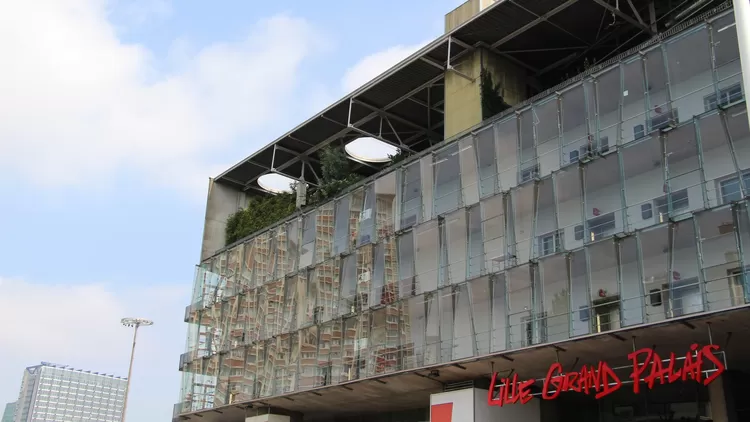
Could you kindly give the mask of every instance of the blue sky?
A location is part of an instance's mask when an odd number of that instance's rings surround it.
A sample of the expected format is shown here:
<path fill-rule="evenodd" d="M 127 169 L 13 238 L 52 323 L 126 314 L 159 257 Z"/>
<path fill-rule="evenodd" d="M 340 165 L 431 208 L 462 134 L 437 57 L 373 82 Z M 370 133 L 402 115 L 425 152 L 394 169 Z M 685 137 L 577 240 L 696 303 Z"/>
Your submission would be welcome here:
<path fill-rule="evenodd" d="M 140 335 L 129 412 L 129 421 L 156 422 L 168 421 L 179 392 L 178 356 L 183 351 L 186 326 L 182 321 L 199 252 L 208 179 L 410 54 L 422 44 L 442 34 L 444 14 L 460 4 L 461 0 L 301 1 L 274 2 L 181 0 L 28 0 L 6 4 L 0 18 L 0 52 L 5 56 L 0 71 L 0 264 L 0 307 L 6 316 L 0 350 L 0 404 L 16 399 L 23 368 L 44 360 L 126 376 L 131 332 L 118 325 L 122 316 L 143 316 L 157 321 Z"/>

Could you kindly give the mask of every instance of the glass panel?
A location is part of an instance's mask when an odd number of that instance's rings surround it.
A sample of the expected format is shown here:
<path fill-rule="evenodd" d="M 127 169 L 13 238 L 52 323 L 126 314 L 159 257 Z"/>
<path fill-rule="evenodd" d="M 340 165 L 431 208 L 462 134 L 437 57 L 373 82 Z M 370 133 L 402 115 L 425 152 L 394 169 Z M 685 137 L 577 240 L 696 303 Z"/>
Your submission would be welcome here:
<path fill-rule="evenodd" d="M 263 361 L 263 357 L 262 354 L 263 348 L 254 344 L 247 348 L 245 356 L 245 363 L 243 380 L 241 388 L 241 394 L 237 397 L 237 401 L 243 401 L 252 399 L 258 397 L 258 374 Z"/>
<path fill-rule="evenodd" d="M 280 279 L 266 284 L 263 288 L 265 296 L 265 306 L 262 310 L 262 314 L 265 315 L 265 323 L 263 327 L 266 335 L 261 338 L 268 338 L 282 333 L 283 323 L 284 291 L 284 280 Z"/>
<path fill-rule="evenodd" d="M 672 275 L 669 286 L 669 294 L 671 313 L 671 318 L 692 313 L 704 311 L 702 288 L 699 275 L 698 256 L 694 222 L 691 218 L 672 225 L 671 264 L 670 271 Z"/>
<path fill-rule="evenodd" d="M 432 291 L 437 289 L 438 285 L 439 252 L 440 246 L 438 220 L 433 220 L 418 226 L 415 230 L 416 260 L 416 294 Z"/>
<path fill-rule="evenodd" d="M 359 226 L 357 246 L 368 244 L 374 241 L 375 220 L 376 218 L 374 206 L 375 206 L 375 189 L 373 184 L 368 184 L 364 190 L 364 201 L 362 210 L 359 216 Z"/>
<path fill-rule="evenodd" d="M 256 287 L 255 274 L 256 269 L 255 266 L 255 239 L 252 239 L 245 243 L 243 251 L 242 267 L 240 277 L 240 283 L 244 289 L 251 289 Z"/>
<path fill-rule="evenodd" d="M 577 336 L 591 333 L 591 323 L 592 311 L 590 299 L 588 273 L 586 258 L 586 253 L 582 248 L 570 254 L 571 301 L 572 319 L 571 336 Z"/>
<path fill-rule="evenodd" d="M 316 279 L 316 289 L 318 295 L 316 299 L 316 306 L 313 317 L 315 323 L 320 323 L 328 321 L 339 315 L 339 299 L 341 295 L 340 272 L 340 259 L 336 258 L 324 262 L 316 267 L 313 272 Z"/>
<path fill-rule="evenodd" d="M 742 80 L 737 33 L 734 14 L 730 13 L 711 22 L 711 33 L 713 44 L 713 58 L 715 69 L 715 78 L 718 83 L 716 96 L 709 96 L 705 102 L 706 108 L 712 108 L 720 105 L 722 106 L 739 101 L 744 97 L 744 91 Z"/>
<path fill-rule="evenodd" d="M 583 167 L 585 178 L 585 215 L 587 219 L 585 223 L 586 230 L 584 242 L 593 242 L 623 231 L 623 211 L 620 163 L 616 155 L 611 155 L 605 158 L 595 160 Z"/>
<path fill-rule="evenodd" d="M 299 262 L 299 268 L 305 268 L 312 265 L 314 256 L 314 249 L 316 233 L 315 226 L 316 216 L 316 212 L 314 211 L 302 217 L 302 235 Z"/>
<path fill-rule="evenodd" d="M 474 148 L 472 151 L 475 155 L 478 164 L 479 182 L 479 192 L 481 198 L 499 192 L 498 184 L 499 180 L 498 173 L 498 162 L 496 154 L 495 131 L 493 126 L 489 126 L 484 128 L 474 136 Z"/>
<path fill-rule="evenodd" d="M 533 109 L 535 116 L 536 148 L 539 165 L 539 176 L 543 177 L 560 168 L 560 131 L 558 105 L 558 98 L 555 96 L 541 104 L 535 105 Z"/>
<path fill-rule="evenodd" d="M 637 239 L 631 236 L 617 242 L 620 271 L 620 287 L 622 294 L 621 317 L 621 326 L 630 326 L 644 323 L 644 296 L 640 265 L 638 245 Z"/>
<path fill-rule="evenodd" d="M 289 242 L 287 237 L 288 235 L 286 225 L 280 225 L 273 230 L 276 232 L 276 278 L 282 277 L 293 272 L 293 269 L 288 267 L 289 261 Z"/>
<path fill-rule="evenodd" d="M 440 352 L 440 324 L 439 301 L 438 291 L 434 291 L 424 295 L 425 334 L 424 365 L 431 365 L 439 362 Z"/>
<path fill-rule="evenodd" d="M 643 135 L 667 125 L 672 120 L 670 99 L 668 87 L 668 80 L 666 72 L 666 63 L 663 53 L 663 49 L 661 46 L 647 52 L 644 59 L 646 67 L 648 102 L 649 113 L 646 126 Z M 634 138 L 638 138 L 640 134 L 634 134 Z M 636 129 L 634 126 L 634 133 Z"/>
<path fill-rule="evenodd" d="M 499 171 L 499 190 L 506 191 L 517 185 L 518 169 L 519 162 L 518 149 L 519 144 L 518 135 L 518 122 L 515 116 L 507 120 L 495 124 L 495 131 L 498 144 L 498 155 L 499 161 L 498 165 Z"/>
<path fill-rule="evenodd" d="M 623 106 L 623 121 L 621 129 L 622 144 L 638 139 L 645 135 L 645 131 L 647 115 L 647 108 L 645 95 L 646 91 L 645 83 L 644 64 L 642 57 L 638 57 L 622 65 L 623 88 L 621 94 Z"/>
<path fill-rule="evenodd" d="M 422 209 L 421 221 L 430 221 L 433 217 L 433 198 L 434 182 L 433 178 L 434 162 L 435 162 L 434 155 L 430 154 L 420 159 L 420 174 L 422 198 L 421 210 Z"/>
<path fill-rule="evenodd" d="M 373 306 L 389 304 L 395 302 L 398 297 L 398 260 L 396 242 L 396 238 L 392 237 L 382 241 L 374 247 L 374 264 L 372 285 L 369 300 L 369 306 Z"/>
<path fill-rule="evenodd" d="M 524 263 L 529 261 L 531 257 L 533 230 L 533 217 L 535 208 L 536 184 L 527 184 L 512 191 L 513 218 L 514 234 L 514 247 L 515 257 L 518 263 Z"/>
<path fill-rule="evenodd" d="M 359 239 L 360 221 L 364 215 L 365 199 L 365 188 L 360 188 L 352 192 L 351 196 L 349 220 L 350 234 L 350 250 L 353 250 L 359 243 Z"/>
<path fill-rule="evenodd" d="M 509 340 L 511 349 L 529 346 L 533 344 L 531 336 L 532 315 L 532 282 L 531 278 L 532 274 L 529 264 L 510 269 L 507 273 L 508 283 L 508 317 L 510 332 Z"/>
<path fill-rule="evenodd" d="M 719 209 L 698 213 L 695 217 L 700 236 L 701 258 L 700 263 L 705 289 L 706 305 L 709 310 L 719 310 L 744 303 L 744 293 L 742 287 L 742 263 L 737 245 L 736 236 L 737 228 L 731 207 L 724 207 Z"/>
<path fill-rule="evenodd" d="M 555 189 L 557 205 L 557 228 L 562 234 L 563 241 L 562 246 L 565 250 L 573 250 L 582 246 L 584 237 L 583 216 L 583 196 L 582 171 L 577 167 L 570 167 L 554 174 Z"/>
<path fill-rule="evenodd" d="M 708 207 L 714 207 L 723 203 L 722 187 L 739 186 L 730 179 L 737 180 L 737 171 L 721 116 L 717 114 L 711 114 L 702 118 L 698 121 L 705 182 L 705 194 Z"/>
<path fill-rule="evenodd" d="M 615 241 L 606 240 L 589 245 L 586 249 L 590 272 L 591 287 L 590 298 L 592 304 L 590 318 L 593 332 L 602 332 L 619 329 L 621 325 L 620 307 L 620 295 L 617 276 L 618 266 Z"/>
<path fill-rule="evenodd" d="M 209 371 L 214 374 L 218 373 L 218 381 L 215 392 L 214 399 L 214 407 L 219 407 L 225 405 L 227 402 L 229 369 L 227 365 L 222 363 L 227 359 L 223 359 L 225 355 L 219 355 L 217 356 L 211 356 L 209 363 Z"/>
<path fill-rule="evenodd" d="M 597 139 L 601 141 L 606 139 L 609 145 L 618 145 L 619 126 L 621 118 L 620 103 L 621 93 L 622 95 L 620 67 L 616 66 L 597 76 L 595 84 L 597 93 L 598 115 L 598 134 Z"/>
<path fill-rule="evenodd" d="M 284 279 L 284 301 L 282 313 L 281 329 L 280 330 L 281 333 L 289 333 L 297 328 L 298 309 L 300 298 L 306 297 L 300 295 L 300 293 L 305 294 L 306 281 L 304 276 L 298 275 Z M 298 291 L 298 280 L 302 280 L 303 287 L 301 292 Z M 304 307 L 304 303 L 301 303 L 302 307 Z"/>
<path fill-rule="evenodd" d="M 319 385 L 329 385 L 338 383 L 341 378 L 342 364 L 342 346 L 341 342 L 342 338 L 341 320 L 331 321 L 320 326 L 319 335 L 317 364 L 319 373 L 317 381 Z"/>
<path fill-rule="evenodd" d="M 335 207 L 335 221 L 334 250 L 335 256 L 349 251 L 350 241 L 350 227 L 349 229 L 350 215 L 349 207 L 350 205 L 350 197 L 348 195 L 337 200 Z"/>
<path fill-rule="evenodd" d="M 570 334 L 570 294 L 568 276 L 568 265 L 566 255 L 557 255 L 542 259 L 539 264 L 541 273 L 543 296 L 543 310 L 540 321 L 545 330 L 548 341 L 553 342 L 567 339 Z"/>
<path fill-rule="evenodd" d="M 396 194 L 397 184 L 397 172 L 391 172 L 377 179 L 375 183 L 375 202 L 377 239 L 382 239 L 392 235 L 395 231 L 397 208 Z"/>
<path fill-rule="evenodd" d="M 260 320 L 258 314 L 258 295 L 257 290 L 253 290 L 246 292 L 241 303 L 238 318 L 238 322 L 244 325 L 244 344 L 250 344 L 259 340 Z"/>
<path fill-rule="evenodd" d="M 687 124 L 667 133 L 665 141 L 667 176 L 667 197 L 657 201 L 655 208 L 656 213 L 664 220 L 664 216 L 676 217 L 692 211 L 702 209 L 704 205 L 702 185 L 703 174 L 701 167 L 701 161 L 698 155 L 699 148 L 696 139 L 695 125 Z"/>
<path fill-rule="evenodd" d="M 562 232 L 557 230 L 557 221 L 555 213 L 554 184 L 552 177 L 548 177 L 540 182 L 537 187 L 537 200 L 535 205 L 534 238 L 533 243 L 534 257 L 539 257 L 561 252 L 563 243 Z"/>
<path fill-rule="evenodd" d="M 405 166 L 401 172 L 401 206 L 400 229 L 404 229 L 416 225 L 422 213 L 421 182 L 420 177 L 420 160 Z"/>
<path fill-rule="evenodd" d="M 469 136 L 458 141 L 460 168 L 460 181 L 462 193 L 459 205 L 466 206 L 476 204 L 479 200 L 479 195 L 477 162 L 473 142 L 473 136 Z"/>
<path fill-rule="evenodd" d="M 277 249 L 276 234 L 276 230 L 272 229 L 267 232 L 267 241 L 268 259 L 266 267 L 266 271 L 265 275 L 266 281 L 273 280 L 280 277 L 276 276 L 277 264 Z"/>
<path fill-rule="evenodd" d="M 399 357 L 399 322 L 400 318 L 398 305 L 389 305 L 380 309 L 372 311 L 371 317 L 370 340 L 368 350 L 368 363 L 367 376 L 379 375 L 396 371 L 400 369 Z"/>
<path fill-rule="evenodd" d="M 509 333 L 508 326 L 509 321 L 508 316 L 508 296 L 506 280 L 506 273 L 491 275 L 490 280 L 492 291 L 492 327 L 491 350 L 493 352 L 506 350 L 508 347 L 508 337 Z"/>
<path fill-rule="evenodd" d="M 318 315 L 318 307 L 317 300 L 319 295 L 318 288 L 318 280 L 314 271 L 308 271 L 304 274 L 298 276 L 297 283 L 304 283 L 304 287 L 298 284 L 298 291 L 302 302 L 298 307 L 298 314 L 297 321 L 300 327 L 306 327 L 320 322 L 320 315 Z"/>
<path fill-rule="evenodd" d="M 472 320 L 472 325 L 475 335 L 474 341 L 476 352 L 478 356 L 489 354 L 491 349 L 492 320 L 491 313 L 491 287 L 489 281 L 489 277 L 484 276 L 473 280 L 468 283 L 468 287 L 470 295 L 470 308 Z"/>
<path fill-rule="evenodd" d="M 624 193 L 626 205 L 626 223 L 630 232 L 662 222 L 661 217 L 657 209 L 660 204 L 666 203 L 664 173 L 662 158 L 663 154 L 663 146 L 659 137 L 655 133 L 654 135 L 631 144 L 621 150 L 624 178 Z"/>
<path fill-rule="evenodd" d="M 666 319 L 669 308 L 669 288 L 672 276 L 669 272 L 669 245 L 669 228 L 665 225 L 639 233 L 641 255 L 643 259 L 643 280 L 645 293 L 648 297 L 646 308 L 647 322 L 656 322 Z"/>
<path fill-rule="evenodd" d="M 365 376 L 366 364 L 367 348 L 369 337 L 369 322 L 370 316 L 368 312 L 360 314 L 343 320 L 343 370 L 341 376 L 341 381 L 353 380 Z"/>
<path fill-rule="evenodd" d="M 732 107 L 726 110 L 726 125 L 738 168 L 742 171 L 743 177 L 738 181 L 744 195 L 738 195 L 739 197 L 748 196 L 750 185 L 745 174 L 750 167 L 750 131 L 748 123 L 748 115 L 745 103 Z M 731 186 L 727 186 L 727 193 L 722 195 L 729 200 L 734 200 L 736 193 L 732 196 L 732 192 L 737 190 L 735 187 L 734 191 Z M 733 185 L 738 187 L 738 184 Z"/>
<path fill-rule="evenodd" d="M 319 339 L 317 325 L 300 331 L 300 353 L 298 390 L 304 390 L 323 385 L 322 381 L 322 372 L 318 365 L 318 343 Z"/>
<path fill-rule="evenodd" d="M 434 198 L 434 211 L 435 215 L 440 215 L 453 210 L 459 207 L 460 199 L 460 188 L 459 145 L 454 144 L 434 154 L 435 155 L 434 166 L 435 189 Z"/>
<path fill-rule="evenodd" d="M 704 98 L 716 93 L 713 84 L 712 64 L 710 42 L 708 29 L 704 27 L 665 43 L 668 60 L 669 81 L 672 104 L 672 108 L 675 114 L 675 120 L 687 121 L 693 116 L 701 114 L 706 111 L 704 103 Z"/>
<path fill-rule="evenodd" d="M 440 339 L 440 362 L 449 362 L 452 360 L 454 333 L 454 320 L 455 316 L 454 311 L 454 287 L 447 287 L 436 292 L 439 298 L 440 318 L 439 325 Z"/>
<path fill-rule="evenodd" d="M 471 300 L 474 296 L 470 296 L 469 285 L 465 283 L 454 287 L 453 300 L 454 312 L 453 343 L 453 347 L 452 360 L 467 358 L 476 354 L 475 331 L 475 327 L 472 320 L 473 306 Z"/>
<path fill-rule="evenodd" d="M 578 163 L 581 157 L 582 147 L 585 152 L 588 145 L 589 133 L 587 114 L 587 104 L 584 86 L 580 84 L 562 94 L 561 99 L 562 144 L 562 165 Z"/>
<path fill-rule="evenodd" d="M 288 246 L 287 247 L 287 259 L 286 268 L 289 273 L 296 271 L 298 267 L 300 246 L 299 231 L 299 220 L 296 219 L 291 221 L 286 225 Z"/>
<path fill-rule="evenodd" d="M 405 233 L 397 238 L 398 246 L 399 296 L 401 298 L 405 298 L 416 294 L 415 261 L 414 236 L 412 231 Z"/>
<path fill-rule="evenodd" d="M 444 223 L 446 237 L 444 239 L 448 258 L 446 271 L 447 279 L 447 284 L 455 284 L 463 282 L 466 278 L 467 268 L 467 215 L 465 210 L 461 209 L 451 214 L 446 215 Z"/>
<path fill-rule="evenodd" d="M 743 264 L 741 269 L 735 269 L 732 273 L 731 295 L 733 303 L 743 303 L 741 298 L 745 298 L 744 303 L 748 301 L 748 285 L 750 281 L 748 267 L 748 262 L 750 262 L 750 214 L 748 210 L 747 200 L 734 206 L 735 222 L 738 240 L 740 255 L 740 262 Z M 743 296 L 740 291 L 744 292 Z"/>
<path fill-rule="evenodd" d="M 341 260 L 341 296 L 339 302 L 339 311 L 341 315 L 347 315 L 351 313 L 357 312 L 358 308 L 357 297 L 357 254 L 353 254 L 345 256 Z"/>
<path fill-rule="evenodd" d="M 498 195 L 484 200 L 480 203 L 482 218 L 482 231 L 484 235 L 484 250 L 485 268 L 490 272 L 496 272 L 504 269 L 506 265 L 506 236 L 505 207 L 503 196 Z"/>
<path fill-rule="evenodd" d="M 468 215 L 468 276 L 470 279 L 484 273 L 484 256 L 481 206 L 475 206 L 467 209 Z"/>
<path fill-rule="evenodd" d="M 241 268 L 241 261 L 243 254 L 243 245 L 238 245 L 229 250 L 228 253 L 226 275 L 226 287 L 224 293 L 224 297 L 234 296 L 242 290 L 239 288 Z"/>
<path fill-rule="evenodd" d="M 538 176 L 539 170 L 536 152 L 534 134 L 534 114 L 532 109 L 528 109 L 520 113 L 519 122 L 519 147 L 520 153 L 519 184 L 532 180 Z"/>
<path fill-rule="evenodd" d="M 373 245 L 365 245 L 357 251 L 357 266 L 356 270 L 357 288 L 356 287 L 357 295 L 355 303 L 355 309 L 358 312 L 368 307 L 369 301 L 369 297 L 372 290 L 373 258 Z"/>
<path fill-rule="evenodd" d="M 420 295 L 399 302 L 401 323 L 400 337 L 401 365 L 402 369 L 410 369 L 420 367 L 424 365 L 425 337 L 427 320 L 426 317 L 426 305 L 424 296 Z"/>

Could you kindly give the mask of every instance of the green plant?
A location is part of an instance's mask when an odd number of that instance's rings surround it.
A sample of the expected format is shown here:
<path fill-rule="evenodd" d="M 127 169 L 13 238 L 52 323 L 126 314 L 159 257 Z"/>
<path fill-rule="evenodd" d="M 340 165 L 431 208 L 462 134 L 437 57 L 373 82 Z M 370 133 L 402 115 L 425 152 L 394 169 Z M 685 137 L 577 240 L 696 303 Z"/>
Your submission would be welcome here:
<path fill-rule="evenodd" d="M 408 152 L 402 149 L 400 149 L 394 154 L 388 154 L 388 159 L 389 157 L 390 161 L 389 165 L 393 165 L 397 163 L 402 161 L 409 156 Z"/>
<path fill-rule="evenodd" d="M 340 148 L 329 146 L 322 150 L 320 155 L 322 171 L 321 177 L 319 185 L 311 194 L 311 204 L 316 204 L 331 198 L 349 186 L 361 180 L 361 176 L 350 171 L 350 161 L 346 156 L 344 151 Z"/>
<path fill-rule="evenodd" d="M 227 244 L 233 243 L 249 235 L 275 223 L 294 213 L 296 208 L 296 192 L 284 193 L 262 197 L 254 197 L 249 200 L 247 207 L 233 214 L 228 218 L 225 231 Z"/>
<path fill-rule="evenodd" d="M 510 105 L 506 103 L 501 93 L 501 84 L 494 84 L 492 74 L 485 68 L 483 68 L 480 73 L 480 88 L 482 115 L 482 119 L 486 119 L 504 111 L 511 107 Z"/>

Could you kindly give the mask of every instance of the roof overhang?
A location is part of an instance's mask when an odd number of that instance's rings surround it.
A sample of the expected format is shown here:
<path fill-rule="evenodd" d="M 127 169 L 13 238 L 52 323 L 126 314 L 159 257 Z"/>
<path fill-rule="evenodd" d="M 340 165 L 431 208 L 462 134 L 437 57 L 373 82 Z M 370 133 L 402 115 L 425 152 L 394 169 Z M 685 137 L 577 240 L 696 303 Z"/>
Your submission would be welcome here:
<path fill-rule="evenodd" d="M 680 10 L 669 10 L 667 0 L 626 0 L 616 3 L 612 0 L 503 0 L 493 4 L 450 32 L 432 42 L 381 75 L 333 104 L 216 177 L 216 181 L 242 190 L 266 193 L 256 181 L 265 174 L 278 173 L 297 180 L 304 174 L 305 180 L 314 184 L 321 173 L 319 150 L 332 143 L 345 143 L 362 136 L 374 137 L 397 147 L 414 152 L 422 151 L 443 140 L 444 77 L 463 56 L 477 48 L 484 48 L 511 61 L 527 70 L 530 86 L 542 90 L 583 71 L 585 59 L 590 64 L 602 62 L 654 35 L 669 14 L 678 15 Z M 375 175 L 385 164 L 358 162 L 353 170 L 364 176 Z M 701 5 L 680 19 L 687 19 L 718 0 L 703 0 Z"/>
<path fill-rule="evenodd" d="M 328 420 L 332 416 L 354 415 L 413 409 L 429 406 L 430 394 L 442 392 L 447 384 L 489 378 L 492 372 L 505 373 L 516 373 L 523 379 L 544 377 L 550 365 L 558 360 L 567 369 L 604 361 L 614 365 L 628 365 L 627 356 L 635 348 L 652 347 L 665 356 L 671 351 L 679 355 L 690 349 L 691 344 L 717 344 L 724 351 L 728 368 L 750 369 L 750 343 L 734 340 L 750 333 L 750 304 L 732 309 L 716 313 L 695 314 L 631 328 L 613 330 L 606 333 L 581 336 L 574 339 L 522 348 L 511 351 L 410 370 L 287 394 L 238 403 L 178 416 L 174 421 L 230 422 L 254 415 L 258 411 L 265 413 L 269 411 L 305 414 L 305 420 Z"/>

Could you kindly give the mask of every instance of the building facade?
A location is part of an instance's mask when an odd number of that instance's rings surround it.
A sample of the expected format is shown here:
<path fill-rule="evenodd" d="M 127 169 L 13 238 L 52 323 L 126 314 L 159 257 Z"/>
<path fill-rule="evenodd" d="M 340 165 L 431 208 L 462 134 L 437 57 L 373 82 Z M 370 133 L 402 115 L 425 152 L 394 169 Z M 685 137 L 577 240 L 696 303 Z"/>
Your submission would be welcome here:
<path fill-rule="evenodd" d="M 727 356 L 731 336 L 743 334 L 750 295 L 746 268 L 750 265 L 750 136 L 738 33 L 743 25 L 731 3 L 721 3 L 668 28 L 601 65 L 593 67 L 401 163 L 384 170 L 330 202 L 303 211 L 271 228 L 208 254 L 195 271 L 193 298 L 184 315 L 189 325 L 186 353 L 181 356 L 182 392 L 174 414 L 187 421 L 203 415 L 217 421 L 268 420 L 255 415 L 273 413 L 299 421 L 487 421 L 510 417 L 547 421 L 567 420 L 564 415 L 590 421 L 651 421 L 670 414 L 676 420 L 737 421 L 750 415 L 732 395 L 742 391 L 739 373 L 748 368 L 739 351 Z M 612 372 L 627 381 L 628 354 L 647 346 L 667 358 L 672 353 L 692 361 L 698 354 L 691 344 L 716 344 L 717 364 L 699 374 L 722 374 L 718 382 L 654 386 L 652 402 L 645 404 L 623 389 L 599 401 L 563 394 L 560 400 L 498 406 L 495 375 L 510 388 L 512 374 L 530 380 L 530 397 L 545 394 L 541 385 L 554 361 L 575 369 L 604 360 L 622 362 Z M 487 389 L 495 392 L 494 403 L 488 403 Z"/>
<path fill-rule="evenodd" d="M 44 362 L 39 365 L 25 368 L 21 388 L 15 410 L 14 422 L 76 422 L 80 421 L 119 422 L 122 415 L 124 397 L 127 379 L 101 373 L 76 369 L 66 366 Z"/>
<path fill-rule="evenodd" d="M 11 403 L 7 403 L 5 408 L 2 419 L 2 422 L 14 422 L 14 418 L 16 406 L 15 402 Z"/>

